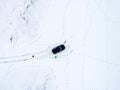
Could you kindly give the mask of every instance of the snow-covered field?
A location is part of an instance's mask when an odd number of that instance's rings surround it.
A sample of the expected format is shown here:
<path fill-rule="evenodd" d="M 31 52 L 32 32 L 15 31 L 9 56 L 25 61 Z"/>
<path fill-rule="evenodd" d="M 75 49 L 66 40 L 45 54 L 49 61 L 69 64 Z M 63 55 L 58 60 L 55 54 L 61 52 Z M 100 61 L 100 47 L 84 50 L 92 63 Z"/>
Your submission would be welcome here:
<path fill-rule="evenodd" d="M 119 56 L 120 50 L 120 24 L 120 1 L 118 0 L 0 0 L 0 90 L 120 90 L 120 54 Z M 65 44 L 66 49 L 54 56 L 51 51 L 54 47 L 61 44 Z"/>

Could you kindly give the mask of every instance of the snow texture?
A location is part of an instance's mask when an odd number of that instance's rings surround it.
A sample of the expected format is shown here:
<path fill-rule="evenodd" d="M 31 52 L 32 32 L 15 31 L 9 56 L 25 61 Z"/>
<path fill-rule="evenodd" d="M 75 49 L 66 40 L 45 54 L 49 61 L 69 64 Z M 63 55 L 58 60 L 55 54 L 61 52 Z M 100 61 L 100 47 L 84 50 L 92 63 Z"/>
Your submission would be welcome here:
<path fill-rule="evenodd" d="M 0 0 L 0 90 L 120 90 L 120 54 L 120 42 L 119 37 L 120 39 L 120 1 L 118 0 Z M 61 52 L 54 55 L 51 50 L 60 44 L 65 45 L 65 50 L 61 51 Z"/>

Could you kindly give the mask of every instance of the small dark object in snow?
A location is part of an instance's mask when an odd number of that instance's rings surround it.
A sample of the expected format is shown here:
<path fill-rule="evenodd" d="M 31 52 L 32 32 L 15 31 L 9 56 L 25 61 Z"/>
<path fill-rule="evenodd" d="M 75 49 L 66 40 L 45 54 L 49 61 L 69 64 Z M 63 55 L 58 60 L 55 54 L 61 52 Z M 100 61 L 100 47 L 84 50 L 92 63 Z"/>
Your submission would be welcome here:
<path fill-rule="evenodd" d="M 32 55 L 33 58 L 36 56 Z"/>
<path fill-rule="evenodd" d="M 64 50 L 65 48 L 66 47 L 62 44 L 52 49 L 52 53 L 55 54 L 56 54 Z"/>

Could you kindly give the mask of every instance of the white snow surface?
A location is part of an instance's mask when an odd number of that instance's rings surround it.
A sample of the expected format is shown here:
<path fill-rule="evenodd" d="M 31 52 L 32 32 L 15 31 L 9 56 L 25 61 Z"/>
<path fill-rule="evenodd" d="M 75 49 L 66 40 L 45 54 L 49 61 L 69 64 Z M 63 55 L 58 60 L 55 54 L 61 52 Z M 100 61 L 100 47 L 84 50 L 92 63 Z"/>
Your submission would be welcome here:
<path fill-rule="evenodd" d="M 120 90 L 120 54 L 119 56 L 120 50 L 120 4 L 120 0 L 0 0 L 0 90 Z M 66 48 L 64 51 L 54 56 L 50 50 L 60 44 L 65 44 Z"/>

